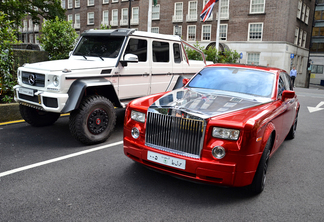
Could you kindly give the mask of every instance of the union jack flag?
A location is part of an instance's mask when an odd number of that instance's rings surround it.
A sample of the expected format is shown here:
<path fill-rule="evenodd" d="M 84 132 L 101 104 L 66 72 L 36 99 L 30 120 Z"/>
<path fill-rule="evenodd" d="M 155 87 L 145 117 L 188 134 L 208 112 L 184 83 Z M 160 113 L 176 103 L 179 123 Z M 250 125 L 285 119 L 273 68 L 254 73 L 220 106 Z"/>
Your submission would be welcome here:
<path fill-rule="evenodd" d="M 204 23 L 208 18 L 209 18 L 212 12 L 212 10 L 215 4 L 218 0 L 208 0 L 206 3 L 206 4 L 201 13 L 200 16 Z"/>

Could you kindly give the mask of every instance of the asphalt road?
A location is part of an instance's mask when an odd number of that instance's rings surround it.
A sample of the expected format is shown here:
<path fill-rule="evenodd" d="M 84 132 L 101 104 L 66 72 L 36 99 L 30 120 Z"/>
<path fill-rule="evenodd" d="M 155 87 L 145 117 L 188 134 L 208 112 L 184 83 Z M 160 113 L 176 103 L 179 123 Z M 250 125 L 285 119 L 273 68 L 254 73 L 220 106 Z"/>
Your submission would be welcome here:
<path fill-rule="evenodd" d="M 51 127 L 36 128 L 23 123 L 0 126 L 0 221 L 324 221 L 324 145 L 323 141 L 324 117 L 324 103 L 324 90 L 295 88 L 301 107 L 296 138 L 290 141 L 285 141 L 275 155 L 270 159 L 266 186 L 264 192 L 258 196 L 250 196 L 244 188 L 225 188 L 188 182 L 149 170 L 135 163 L 124 155 L 122 143 L 123 111 L 119 111 L 116 130 L 106 143 L 93 146 L 84 146 L 72 138 L 68 129 L 68 117 L 62 117 Z M 310 112 L 308 107 L 313 107 L 319 111 Z"/>

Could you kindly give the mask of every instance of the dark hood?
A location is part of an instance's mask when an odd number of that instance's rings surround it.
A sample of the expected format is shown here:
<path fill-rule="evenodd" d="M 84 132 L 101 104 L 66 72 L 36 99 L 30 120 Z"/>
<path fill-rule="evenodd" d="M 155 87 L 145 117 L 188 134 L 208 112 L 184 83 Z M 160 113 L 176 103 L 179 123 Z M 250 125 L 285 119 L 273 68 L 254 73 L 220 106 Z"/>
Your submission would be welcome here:
<path fill-rule="evenodd" d="M 202 119 L 206 119 L 211 117 L 238 110 L 244 109 L 266 103 L 271 100 L 268 98 L 263 98 L 259 99 L 252 96 L 244 95 L 238 93 L 224 92 L 215 90 L 192 88 L 180 88 L 182 89 L 175 90 L 168 93 L 163 96 L 156 101 L 149 107 L 148 111 L 168 115 L 179 116 L 186 118 L 191 118 L 195 119 L 198 117 Z"/>

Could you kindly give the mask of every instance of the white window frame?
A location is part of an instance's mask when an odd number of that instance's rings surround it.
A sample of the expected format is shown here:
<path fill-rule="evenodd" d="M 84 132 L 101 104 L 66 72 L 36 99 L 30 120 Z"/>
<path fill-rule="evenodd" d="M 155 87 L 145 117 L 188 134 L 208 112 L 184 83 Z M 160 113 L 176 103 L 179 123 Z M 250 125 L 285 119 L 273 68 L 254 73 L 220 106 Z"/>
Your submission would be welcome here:
<path fill-rule="evenodd" d="M 88 12 L 87 15 L 87 25 L 94 25 L 94 19 L 95 21 L 94 16 L 94 12 Z M 93 19 L 93 22 L 90 21 Z"/>
<path fill-rule="evenodd" d="M 175 22 L 182 22 L 183 20 L 183 2 L 175 2 L 174 5 L 174 14 L 172 18 L 172 21 Z"/>
<path fill-rule="evenodd" d="M 254 14 L 265 13 L 265 1 L 267 0 L 262 0 L 264 1 L 260 3 L 258 2 L 254 2 L 257 0 L 250 0 L 250 14 Z M 258 10 L 255 9 L 257 8 Z"/>
<path fill-rule="evenodd" d="M 303 4 L 302 12 L 301 17 L 301 19 L 304 23 L 305 19 L 306 7 L 306 4 Z"/>
<path fill-rule="evenodd" d="M 309 18 L 310 8 L 308 7 L 306 8 L 305 19 L 305 24 L 308 24 L 309 20 Z"/>
<path fill-rule="evenodd" d="M 121 11 L 121 16 L 120 25 L 128 25 L 128 8 L 122 8 Z"/>
<path fill-rule="evenodd" d="M 182 26 L 178 26 L 180 25 L 176 26 L 172 26 L 174 27 L 173 30 L 173 35 L 177 35 L 181 37 L 182 35 Z M 176 30 L 177 29 L 179 30 Z"/>
<path fill-rule="evenodd" d="M 29 19 L 28 30 L 29 32 L 33 32 L 34 25 L 32 19 Z"/>
<path fill-rule="evenodd" d="M 248 52 L 247 55 L 247 64 L 259 65 L 260 63 L 260 53 L 256 52 Z"/>
<path fill-rule="evenodd" d="M 133 7 L 132 10 L 131 25 L 138 25 L 139 23 L 139 7 Z"/>
<path fill-rule="evenodd" d="M 228 24 L 220 24 L 219 39 L 221 41 L 227 41 Z M 225 30 L 225 32 L 222 32 L 222 30 Z M 224 36 L 221 36 L 221 34 L 224 34 Z M 226 39 L 221 39 L 224 38 Z M 224 27 L 226 28 L 223 28 Z"/>
<path fill-rule="evenodd" d="M 297 45 L 298 45 L 299 33 L 299 27 L 296 27 L 295 32 L 294 44 Z"/>
<path fill-rule="evenodd" d="M 66 0 L 61 0 L 61 6 L 64 10 L 66 7 Z"/>
<path fill-rule="evenodd" d="M 73 7 L 73 0 L 68 0 L 68 9 L 72 9 Z"/>
<path fill-rule="evenodd" d="M 103 10 L 102 17 L 102 25 L 107 26 L 109 26 L 109 10 Z"/>
<path fill-rule="evenodd" d="M 159 20 L 160 18 L 160 4 L 157 4 L 155 7 L 153 4 L 152 9 L 152 20 Z"/>
<path fill-rule="evenodd" d="M 80 8 L 80 0 L 75 0 L 75 8 Z"/>
<path fill-rule="evenodd" d="M 151 29 L 151 33 L 159 33 L 159 27 L 152 27 Z"/>
<path fill-rule="evenodd" d="M 211 25 L 202 25 L 201 32 L 201 41 L 210 41 L 211 39 Z M 208 30 L 209 28 L 209 32 L 207 32 Z M 206 37 L 205 35 L 206 33 Z M 207 37 L 208 36 L 210 37 Z"/>
<path fill-rule="evenodd" d="M 29 43 L 34 43 L 34 35 L 33 34 L 29 34 Z"/>
<path fill-rule="evenodd" d="M 301 46 L 302 44 L 303 31 L 301 28 L 299 31 L 299 37 L 298 46 Z"/>
<path fill-rule="evenodd" d="M 190 21 L 197 21 L 197 13 L 198 15 L 197 7 L 198 5 L 197 1 L 189 1 L 188 4 L 188 12 L 187 19 L 185 20 Z M 193 5 L 194 4 L 196 5 Z M 194 6 L 196 7 L 193 7 Z"/>
<path fill-rule="evenodd" d="M 109 0 L 103 0 L 102 4 L 103 3 L 104 4 L 108 4 L 109 2 Z"/>
<path fill-rule="evenodd" d="M 221 3 L 221 10 L 220 17 L 221 21 L 222 19 L 226 20 L 229 19 L 229 1 L 231 0 L 222 0 Z"/>
<path fill-rule="evenodd" d="M 187 41 L 196 41 L 197 36 L 196 31 L 197 33 L 196 25 L 188 25 L 187 28 Z M 191 28 L 194 28 L 195 33 L 194 34 L 195 37 L 193 39 L 189 39 L 189 35 L 192 34 L 190 32 Z"/>
<path fill-rule="evenodd" d="M 297 18 L 300 19 L 301 17 L 302 5 L 302 3 L 303 5 L 302 0 L 299 0 L 298 3 L 297 14 Z"/>
<path fill-rule="evenodd" d="M 111 18 L 112 18 L 110 22 L 110 25 L 113 26 L 118 26 L 118 9 L 113 9 L 111 14 Z"/>
<path fill-rule="evenodd" d="M 39 24 L 34 24 L 34 32 L 38 32 L 39 30 Z"/>
<path fill-rule="evenodd" d="M 249 23 L 248 32 L 248 41 L 262 41 L 263 35 L 263 23 Z M 257 39 L 254 39 L 250 38 L 251 34 L 251 26 L 253 25 L 261 25 L 261 38 Z"/>
<path fill-rule="evenodd" d="M 112 0 L 112 3 L 117 3 L 119 1 L 117 0 Z"/>
<path fill-rule="evenodd" d="M 95 5 L 95 1 L 93 0 L 87 0 L 87 6 L 94 6 Z"/>
<path fill-rule="evenodd" d="M 68 14 L 67 21 L 69 21 L 67 22 L 72 21 L 72 26 L 73 24 L 73 14 Z"/>
<path fill-rule="evenodd" d="M 80 29 L 80 22 L 81 16 L 80 18 L 80 13 L 76 13 L 78 14 L 75 14 L 74 29 Z"/>
<path fill-rule="evenodd" d="M 305 48 L 306 46 L 306 42 L 307 38 L 306 40 L 307 36 L 307 32 L 305 30 L 303 33 L 302 43 L 302 47 Z"/>

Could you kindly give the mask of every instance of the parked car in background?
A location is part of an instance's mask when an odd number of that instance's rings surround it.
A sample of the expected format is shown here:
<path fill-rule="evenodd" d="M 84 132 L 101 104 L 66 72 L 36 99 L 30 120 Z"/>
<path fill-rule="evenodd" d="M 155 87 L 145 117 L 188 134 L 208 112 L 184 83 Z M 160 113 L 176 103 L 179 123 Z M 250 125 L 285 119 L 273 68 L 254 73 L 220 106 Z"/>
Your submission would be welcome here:
<path fill-rule="evenodd" d="M 237 187 L 248 186 L 253 193 L 257 194 L 263 191 L 266 179 L 266 175 L 269 159 L 275 152 L 286 138 L 293 139 L 295 135 L 300 105 L 295 92 L 291 90 L 290 79 L 289 75 L 283 70 L 275 68 L 245 65 L 216 64 L 207 66 L 190 79 L 184 82 L 184 87 L 168 92 L 161 93 L 133 100 L 126 108 L 124 124 L 124 152 L 126 156 L 152 169 L 190 180 L 220 185 Z"/>

